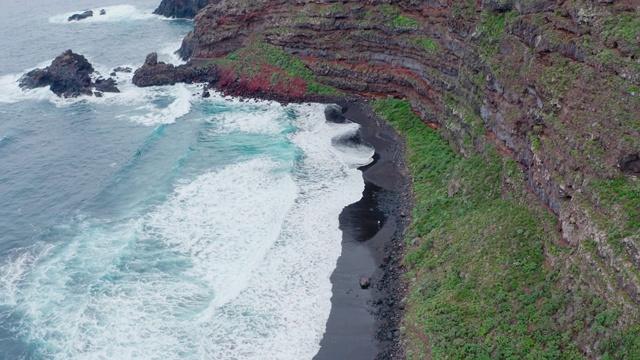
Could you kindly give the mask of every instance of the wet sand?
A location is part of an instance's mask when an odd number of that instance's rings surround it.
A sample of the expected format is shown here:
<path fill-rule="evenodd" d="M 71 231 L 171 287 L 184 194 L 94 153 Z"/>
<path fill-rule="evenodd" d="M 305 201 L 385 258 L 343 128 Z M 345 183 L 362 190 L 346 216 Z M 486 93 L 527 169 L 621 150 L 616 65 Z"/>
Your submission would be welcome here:
<path fill-rule="evenodd" d="M 402 137 L 385 122 L 376 116 L 367 101 L 338 101 L 337 103 L 348 108 L 345 115 L 348 119 L 361 125 L 359 140 L 371 145 L 376 151 L 373 163 L 361 168 L 365 182 L 365 189 L 361 200 L 344 208 L 339 219 L 342 232 L 342 253 L 331 277 L 332 287 L 332 308 L 319 352 L 314 359 L 319 360 L 353 359 L 399 359 L 398 329 L 404 291 L 399 280 L 402 269 L 400 265 L 403 252 L 403 231 L 408 224 L 411 207 L 410 185 L 404 163 L 404 150 Z M 361 277 L 371 278 L 371 286 L 367 289 L 361 289 L 359 282 Z"/>

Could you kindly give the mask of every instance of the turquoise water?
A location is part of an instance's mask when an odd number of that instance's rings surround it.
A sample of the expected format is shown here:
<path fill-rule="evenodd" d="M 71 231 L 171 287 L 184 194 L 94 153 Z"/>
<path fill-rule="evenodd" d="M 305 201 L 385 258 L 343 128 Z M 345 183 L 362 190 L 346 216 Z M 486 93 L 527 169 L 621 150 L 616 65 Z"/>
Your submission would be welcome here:
<path fill-rule="evenodd" d="M 360 199 L 364 185 L 357 167 L 370 162 L 374 151 L 366 146 L 334 148 L 332 140 L 353 135 L 359 127 L 354 124 L 327 124 L 320 104 L 282 106 L 271 102 L 242 101 L 216 95 L 202 100 L 200 85 L 180 85 L 140 89 L 131 85 L 131 74 L 118 74 L 120 94 L 107 94 L 102 98 L 58 99 L 47 88 L 22 92 L 15 81 L 27 70 L 48 65 L 56 55 L 69 48 L 84 55 L 105 76 L 116 66 L 138 67 L 148 52 L 157 51 L 162 61 L 178 61 L 173 53 L 192 26 L 189 21 L 163 19 L 151 14 L 157 1 L 130 1 L 125 4 L 112 1 L 34 1 L 23 4 L 0 0 L 4 15 L 0 30 L 0 161 L 0 359 L 226 359 L 310 359 L 317 351 L 330 310 L 331 285 L 329 279 L 341 250 L 338 216 L 343 207 Z M 65 21 L 69 14 L 90 8 L 97 12 L 104 8 L 108 14 L 72 24 Z"/>

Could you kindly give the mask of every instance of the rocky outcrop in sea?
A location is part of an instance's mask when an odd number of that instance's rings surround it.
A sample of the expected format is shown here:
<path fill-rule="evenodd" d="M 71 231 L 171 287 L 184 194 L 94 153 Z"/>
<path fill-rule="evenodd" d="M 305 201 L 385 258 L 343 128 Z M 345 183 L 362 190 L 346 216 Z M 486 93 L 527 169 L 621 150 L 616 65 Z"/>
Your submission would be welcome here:
<path fill-rule="evenodd" d="M 83 95 L 91 95 L 102 96 L 102 92 L 119 92 L 116 81 L 110 77 L 106 79 L 98 76 L 93 67 L 85 57 L 70 50 L 67 50 L 55 58 L 51 65 L 43 69 L 35 69 L 23 75 L 19 82 L 20 87 L 24 89 L 31 89 L 41 87 L 49 86 L 51 91 L 61 97 L 77 97 Z"/>
<path fill-rule="evenodd" d="M 164 62 L 158 62 L 157 52 L 148 54 L 142 67 L 136 70 L 133 77 L 133 83 L 138 86 L 143 87 L 165 85 L 171 85 L 177 83 L 216 82 L 218 78 L 217 68 L 205 65 L 201 66 L 197 66 L 192 64 L 188 64 L 175 66 Z"/>

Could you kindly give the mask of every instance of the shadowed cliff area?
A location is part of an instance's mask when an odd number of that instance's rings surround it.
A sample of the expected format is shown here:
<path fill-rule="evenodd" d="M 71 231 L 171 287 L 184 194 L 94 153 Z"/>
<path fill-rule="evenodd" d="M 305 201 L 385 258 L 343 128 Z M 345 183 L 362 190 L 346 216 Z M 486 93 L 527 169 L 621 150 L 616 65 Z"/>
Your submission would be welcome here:
<path fill-rule="evenodd" d="M 191 61 L 186 67 L 213 67 L 217 78 L 210 85 L 232 94 L 292 101 L 354 93 L 379 100 L 375 108 L 407 137 L 409 166 L 413 172 L 416 207 L 407 239 L 405 261 L 408 303 L 400 329 L 407 358 L 640 358 L 639 304 L 640 300 L 640 110 L 640 1 L 538 0 L 428 1 L 316 1 L 258 0 L 241 2 L 222 0 L 202 9 L 194 18 L 194 31 L 185 38 L 180 54 Z"/>

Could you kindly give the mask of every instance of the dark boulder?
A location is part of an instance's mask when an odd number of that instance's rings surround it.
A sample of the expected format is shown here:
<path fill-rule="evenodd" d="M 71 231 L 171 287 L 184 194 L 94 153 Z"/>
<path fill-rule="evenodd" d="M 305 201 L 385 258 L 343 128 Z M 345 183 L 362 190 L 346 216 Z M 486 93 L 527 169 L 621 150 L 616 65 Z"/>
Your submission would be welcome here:
<path fill-rule="evenodd" d="M 210 3 L 217 3 L 221 0 L 163 0 L 159 6 L 153 13 L 156 14 L 171 18 L 193 18 L 202 9 Z"/>
<path fill-rule="evenodd" d="M 71 15 L 68 19 L 68 21 L 77 21 L 85 19 L 93 16 L 93 11 L 89 10 L 87 10 L 80 14 L 75 14 Z"/>
<path fill-rule="evenodd" d="M 344 116 L 344 112 L 346 112 L 344 108 L 336 104 L 327 105 L 324 111 L 326 121 L 334 123 L 343 123 L 346 121 L 346 117 Z"/>
<path fill-rule="evenodd" d="M 371 283 L 371 279 L 367 277 L 361 277 L 359 280 L 359 284 L 362 290 L 363 289 L 367 289 L 370 287 Z"/>
<path fill-rule="evenodd" d="M 111 78 L 107 79 L 100 78 L 95 80 L 94 85 L 96 90 L 102 92 L 106 92 L 119 93 L 120 91 L 117 87 L 117 85 L 116 81 Z"/>
<path fill-rule="evenodd" d="M 113 69 L 113 71 L 109 74 L 113 77 L 117 75 L 117 73 L 131 73 L 133 70 L 131 68 L 127 67 L 117 67 Z"/>
<path fill-rule="evenodd" d="M 133 71 L 132 68 L 128 67 L 117 67 L 113 69 L 113 72 L 117 73 L 118 72 L 127 73 L 131 73 Z"/>
<path fill-rule="evenodd" d="M 150 67 L 154 66 L 158 64 L 158 57 L 156 52 L 151 52 L 153 53 L 148 54 L 145 59 L 144 66 L 150 66 Z"/>
<path fill-rule="evenodd" d="M 35 69 L 25 74 L 19 81 L 20 87 L 24 89 L 30 89 L 39 87 L 50 86 L 50 90 L 60 97 L 76 97 L 82 95 L 93 95 L 93 87 L 99 87 L 99 91 L 115 92 L 119 92 L 113 79 L 98 79 L 95 84 L 90 76 L 94 73 L 94 69 L 84 56 L 72 52 L 72 50 L 67 50 L 53 60 L 51 65 L 44 69 Z"/>
<path fill-rule="evenodd" d="M 158 62 L 156 53 L 152 53 L 146 56 L 145 62 L 142 67 L 136 70 L 133 77 L 133 83 L 140 87 L 167 85 L 172 85 L 176 83 L 187 83 L 210 82 L 216 82 L 219 78 L 216 66 L 206 65 L 196 66 L 192 64 L 188 64 L 176 66 L 162 62 Z"/>
<path fill-rule="evenodd" d="M 625 156 L 619 159 L 619 164 L 622 172 L 631 174 L 636 173 L 640 173 L 640 154 L 637 153 Z"/>
<path fill-rule="evenodd" d="M 101 9 L 99 15 L 106 15 L 106 10 L 105 9 Z"/>

